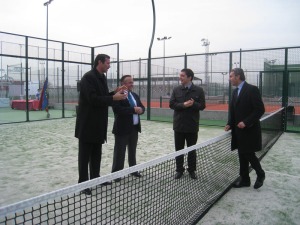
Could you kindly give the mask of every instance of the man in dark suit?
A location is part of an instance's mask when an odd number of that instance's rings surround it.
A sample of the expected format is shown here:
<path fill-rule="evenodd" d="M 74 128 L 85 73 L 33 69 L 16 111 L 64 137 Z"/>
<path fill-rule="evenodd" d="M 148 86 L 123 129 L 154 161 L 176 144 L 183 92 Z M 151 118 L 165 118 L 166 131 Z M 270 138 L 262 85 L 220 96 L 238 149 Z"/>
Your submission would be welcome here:
<path fill-rule="evenodd" d="M 138 139 L 138 132 L 142 132 L 141 131 L 140 115 L 144 113 L 145 109 L 139 97 L 136 93 L 132 92 L 134 82 L 131 75 L 124 75 L 121 79 L 121 85 L 127 87 L 128 93 L 127 99 L 113 103 L 113 108 L 115 119 L 112 132 L 115 136 L 114 154 L 113 158 L 112 173 L 124 169 L 124 164 L 125 158 L 126 146 L 128 146 L 128 163 L 130 167 L 136 165 L 136 150 Z M 131 174 L 136 177 L 141 177 L 141 174 L 138 172 Z M 117 179 L 114 181 L 119 181 L 122 179 Z"/>
<path fill-rule="evenodd" d="M 80 87 L 79 104 L 77 114 L 75 132 L 75 137 L 79 139 L 79 151 L 78 158 L 79 178 L 78 182 L 80 183 L 100 176 L 100 167 L 102 151 L 102 144 L 106 141 L 107 137 L 108 113 L 108 106 L 112 105 L 113 101 L 118 101 L 127 98 L 127 94 L 123 94 L 127 87 L 118 87 L 114 92 L 109 92 L 109 91 L 105 74 L 110 67 L 110 56 L 103 54 L 99 54 L 95 59 L 93 69 L 86 73 L 82 78 L 80 82 Z M 91 193 L 90 189 L 86 189 L 83 193 L 90 195 Z M 90 178 L 88 171 L 88 165 L 90 165 Z"/>
<path fill-rule="evenodd" d="M 173 125 L 175 144 L 175 150 L 178 151 L 183 149 L 186 143 L 187 147 L 194 145 L 197 143 L 199 127 L 200 111 L 205 109 L 206 105 L 205 100 L 205 96 L 204 92 L 202 88 L 193 84 L 194 72 L 190 69 L 185 68 L 181 70 L 179 78 L 181 85 L 175 87 L 172 93 L 169 103 L 169 107 L 174 110 L 173 121 Z M 187 169 L 191 178 L 193 179 L 197 179 L 196 172 L 196 150 L 188 152 L 188 167 Z M 176 157 L 176 170 L 175 179 L 179 179 L 182 177 L 185 170 L 184 165 L 184 155 L 179 155 L 181 156 Z"/>
<path fill-rule="evenodd" d="M 256 86 L 251 85 L 246 82 L 244 72 L 241 68 L 234 68 L 230 74 L 230 81 L 232 85 L 237 87 L 233 92 L 232 99 L 230 105 L 230 114 L 228 123 L 225 127 L 225 131 L 232 130 L 231 150 L 238 149 L 238 153 L 240 166 L 240 177 L 238 181 L 232 185 L 236 188 L 245 187 L 249 187 L 251 184 L 249 174 L 249 162 L 253 168 L 256 172 L 257 178 L 253 188 L 257 189 L 262 186 L 265 179 L 265 173 L 261 166 L 259 160 L 255 154 L 256 151 L 260 151 L 262 148 L 262 138 L 260 122 L 260 117 L 264 114 L 265 110 L 259 90 Z"/>

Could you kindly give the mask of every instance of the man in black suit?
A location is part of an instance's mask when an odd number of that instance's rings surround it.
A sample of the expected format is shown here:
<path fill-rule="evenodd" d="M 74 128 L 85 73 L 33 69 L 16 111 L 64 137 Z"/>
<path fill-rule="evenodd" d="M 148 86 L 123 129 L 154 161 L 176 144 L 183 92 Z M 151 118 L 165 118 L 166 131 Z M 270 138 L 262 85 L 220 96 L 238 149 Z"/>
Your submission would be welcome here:
<path fill-rule="evenodd" d="M 113 103 L 113 108 L 115 119 L 112 132 L 115 136 L 114 154 L 113 158 L 112 173 L 124 169 L 124 164 L 125 158 L 126 146 L 128 146 L 128 163 L 130 167 L 136 165 L 136 150 L 138 139 L 138 132 L 142 132 L 141 131 L 140 115 L 144 113 L 145 109 L 139 97 L 136 93 L 132 92 L 134 82 L 131 75 L 124 75 L 121 79 L 121 85 L 127 87 L 128 93 L 128 97 L 124 100 Z M 138 172 L 131 174 L 136 177 L 141 177 L 141 174 Z M 116 179 L 115 181 L 120 181 L 120 179 Z"/>
<path fill-rule="evenodd" d="M 187 147 L 197 144 L 198 137 L 200 114 L 200 110 L 204 110 L 206 106 L 204 90 L 200 87 L 193 84 L 194 72 L 190 69 L 186 68 L 181 70 L 179 77 L 180 83 L 182 84 L 174 88 L 169 102 L 169 107 L 174 110 L 173 121 L 173 125 L 175 144 L 175 150 L 178 151 L 183 149 L 186 143 Z M 193 179 L 197 179 L 196 172 L 196 151 L 195 150 L 188 152 L 187 162 L 188 160 L 188 167 L 187 169 L 191 178 Z M 176 156 L 176 170 L 175 179 L 180 179 L 183 175 L 185 170 L 184 165 L 184 155 Z"/>
<path fill-rule="evenodd" d="M 264 114 L 265 110 L 259 90 L 256 86 L 251 85 L 246 82 L 244 72 L 241 68 L 234 68 L 230 74 L 230 81 L 232 85 L 237 87 L 233 92 L 232 99 L 230 105 L 230 115 L 228 123 L 225 127 L 225 131 L 232 130 L 231 150 L 238 149 L 238 153 L 240 166 L 240 177 L 238 181 L 232 185 L 236 188 L 245 187 L 249 187 L 251 183 L 249 175 L 249 162 L 253 168 L 256 172 L 257 178 L 253 188 L 257 189 L 262 186 L 265 179 L 265 173 L 261 166 L 259 160 L 255 154 L 256 151 L 260 151 L 262 148 L 262 138 L 260 122 L 260 117 Z"/>
<path fill-rule="evenodd" d="M 118 101 L 127 98 L 127 94 L 123 94 L 127 87 L 118 87 L 114 92 L 109 92 L 107 81 L 105 74 L 110 67 L 110 57 L 104 54 L 100 54 L 96 56 L 94 63 L 93 69 L 86 73 L 82 78 L 80 82 L 80 87 L 79 104 L 77 114 L 75 132 L 75 137 L 79 139 L 79 151 L 78 158 L 79 178 L 78 182 L 80 183 L 100 176 L 100 167 L 102 151 L 102 144 L 106 141 L 107 137 L 108 113 L 108 106 L 112 105 L 113 101 Z M 90 189 L 86 189 L 83 193 L 90 195 L 91 193 Z M 90 164 L 90 175 L 87 171 Z"/>

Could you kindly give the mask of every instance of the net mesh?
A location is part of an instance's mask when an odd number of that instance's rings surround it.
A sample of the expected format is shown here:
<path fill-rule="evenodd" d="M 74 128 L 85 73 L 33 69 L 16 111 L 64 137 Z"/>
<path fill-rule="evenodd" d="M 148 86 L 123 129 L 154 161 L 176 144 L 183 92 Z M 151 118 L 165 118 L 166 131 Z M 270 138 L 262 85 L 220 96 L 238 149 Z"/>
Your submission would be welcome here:
<path fill-rule="evenodd" d="M 239 170 L 239 164 L 236 151 L 230 151 L 231 134 L 229 132 L 202 143 L 145 163 L 128 168 L 106 176 L 23 201 L 0 209 L 0 224 L 193 224 L 204 216 L 211 206 L 229 190 L 233 182 L 238 178 Z M 263 142 L 263 150 L 256 154 L 261 159 L 276 141 L 282 133 L 282 115 L 285 110 L 281 109 L 261 119 Z M 183 154 L 186 158 L 189 151 L 197 151 L 197 180 L 191 179 L 187 173 L 180 179 L 174 180 L 175 162 L 175 157 Z M 92 195 L 85 195 L 80 192 L 87 188 L 91 188 Z M 131 174 L 138 171 L 143 175 L 139 179 Z M 118 183 L 114 180 L 118 178 L 122 178 Z M 106 181 L 114 181 L 108 186 Z"/>

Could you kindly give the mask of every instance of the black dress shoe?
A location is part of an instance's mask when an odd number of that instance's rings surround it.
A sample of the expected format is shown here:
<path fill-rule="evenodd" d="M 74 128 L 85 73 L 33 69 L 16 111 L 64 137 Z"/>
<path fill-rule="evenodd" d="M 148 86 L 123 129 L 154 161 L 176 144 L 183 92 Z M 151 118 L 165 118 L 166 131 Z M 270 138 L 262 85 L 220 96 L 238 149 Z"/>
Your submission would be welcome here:
<path fill-rule="evenodd" d="M 261 176 L 263 177 L 257 177 L 257 179 L 254 185 L 254 189 L 257 189 L 261 187 L 261 185 L 262 187 L 265 179 L 265 176 Z"/>
<path fill-rule="evenodd" d="M 86 189 L 85 189 L 80 192 L 81 194 L 90 195 L 92 194 L 91 190 L 88 188 Z"/>
<path fill-rule="evenodd" d="M 183 173 L 184 172 L 176 172 L 175 177 L 175 179 L 180 179 L 182 177 Z"/>
<path fill-rule="evenodd" d="M 116 182 L 120 182 L 121 180 L 121 178 L 117 178 L 113 180 Z"/>
<path fill-rule="evenodd" d="M 240 180 L 242 181 L 238 181 L 235 183 L 233 185 L 234 188 L 249 187 L 250 187 L 251 183 L 250 181 L 246 181 Z"/>
<path fill-rule="evenodd" d="M 142 177 L 142 176 L 139 172 L 135 172 L 130 175 L 137 177 Z"/>
<path fill-rule="evenodd" d="M 189 173 L 191 178 L 193 179 L 197 179 L 197 177 L 194 171 Z"/>
<path fill-rule="evenodd" d="M 110 181 L 108 181 L 101 184 L 103 186 L 111 185 L 113 183 Z"/>

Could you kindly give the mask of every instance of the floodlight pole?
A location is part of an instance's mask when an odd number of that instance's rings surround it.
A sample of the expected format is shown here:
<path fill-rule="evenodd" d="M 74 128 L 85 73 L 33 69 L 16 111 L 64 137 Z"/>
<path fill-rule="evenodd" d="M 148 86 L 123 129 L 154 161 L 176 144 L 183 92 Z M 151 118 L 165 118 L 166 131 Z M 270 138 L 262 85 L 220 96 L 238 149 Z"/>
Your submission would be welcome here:
<path fill-rule="evenodd" d="M 213 71 L 212 73 L 213 65 L 213 61 L 212 56 L 214 56 L 218 54 L 216 53 L 210 53 L 211 59 L 211 76 L 210 80 L 211 84 L 213 81 Z"/>
<path fill-rule="evenodd" d="M 50 0 L 46 2 L 45 1 L 44 6 L 46 6 L 47 10 L 46 19 L 46 80 L 48 77 L 48 5 L 54 0 Z"/>
<path fill-rule="evenodd" d="M 165 95 L 165 41 L 170 39 L 173 37 L 169 37 L 165 36 L 162 38 L 157 38 L 158 41 L 163 41 L 163 95 Z"/>
<path fill-rule="evenodd" d="M 241 63 L 237 62 L 232 63 L 235 65 L 235 69 L 236 68 L 240 67 L 238 65 Z"/>
<path fill-rule="evenodd" d="M 209 82 L 208 67 L 209 57 L 208 52 L 209 54 L 209 49 L 210 41 L 208 39 L 202 38 L 201 41 L 203 42 L 202 45 L 203 46 L 205 46 L 205 82 L 207 85 L 207 91 L 209 88 Z"/>

